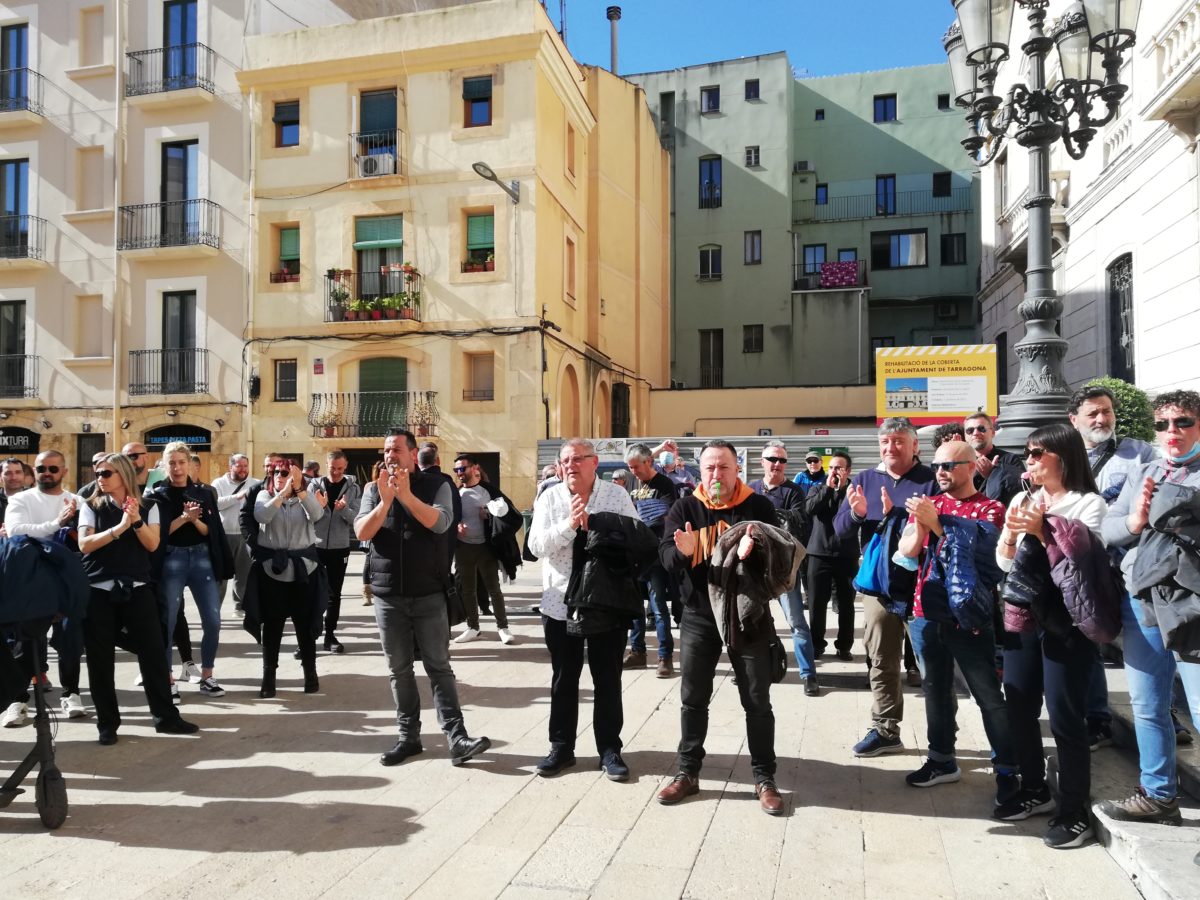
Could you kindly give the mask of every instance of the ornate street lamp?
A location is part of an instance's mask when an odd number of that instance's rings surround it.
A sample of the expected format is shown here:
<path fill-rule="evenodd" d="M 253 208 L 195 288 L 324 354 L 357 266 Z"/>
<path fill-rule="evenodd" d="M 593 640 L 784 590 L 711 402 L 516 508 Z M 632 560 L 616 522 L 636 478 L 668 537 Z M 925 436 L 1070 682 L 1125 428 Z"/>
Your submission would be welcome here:
<path fill-rule="evenodd" d="M 1000 413 L 999 444 L 1019 449 L 1032 429 L 1064 419 L 1069 390 L 1061 369 L 1068 342 L 1057 336 L 1054 325 L 1064 310 L 1053 284 L 1051 221 L 1050 148 L 1060 140 L 1071 158 L 1082 159 L 1098 129 L 1114 119 L 1128 87 L 1119 81 L 1123 52 L 1133 47 L 1140 0 L 1085 0 L 1071 4 L 1047 34 L 1045 27 L 1047 0 L 951 0 L 957 19 L 942 39 L 950 65 L 956 104 L 967 109 L 968 137 L 961 142 L 973 162 L 981 168 L 993 161 L 1011 132 L 1019 145 L 1028 149 L 1030 169 L 1026 294 L 1018 310 L 1025 326 L 1025 336 L 1014 347 L 1020 363 L 1019 377 Z M 1000 65 L 1009 58 L 1009 37 L 1016 5 L 1026 11 L 1030 36 L 1020 48 L 1028 63 L 1028 82 L 1012 84 L 1003 98 L 995 92 Z M 1052 88 L 1047 87 L 1046 72 L 1048 56 L 1057 46 L 1062 76 Z"/>

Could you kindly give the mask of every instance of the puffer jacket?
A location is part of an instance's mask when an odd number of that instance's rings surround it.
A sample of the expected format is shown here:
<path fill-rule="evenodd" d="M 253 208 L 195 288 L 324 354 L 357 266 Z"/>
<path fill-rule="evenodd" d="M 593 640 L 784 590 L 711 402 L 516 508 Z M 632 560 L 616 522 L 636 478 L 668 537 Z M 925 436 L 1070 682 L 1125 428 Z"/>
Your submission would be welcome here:
<path fill-rule="evenodd" d="M 1005 603 L 1024 612 L 1011 618 L 1006 607 L 1006 631 L 1032 630 L 1034 623 L 1055 636 L 1066 639 L 1071 635 L 1073 624 L 1068 614 L 1059 589 L 1052 579 L 1049 560 L 1045 547 L 1039 540 L 1020 540 L 1017 546 L 1011 570 L 1007 574 L 1001 589 L 1001 597 Z M 1011 623 L 1018 618 L 1024 627 L 1012 627 Z"/>
<path fill-rule="evenodd" d="M 932 551 L 926 554 L 925 575 L 921 591 L 921 600 L 924 617 L 929 620 L 956 624 L 964 630 L 975 631 L 983 628 L 994 619 L 996 588 L 1004 574 L 995 560 L 999 531 L 992 523 L 950 515 L 938 515 L 943 534 Z"/>
<path fill-rule="evenodd" d="M 1100 643 L 1111 643 L 1121 631 L 1121 601 L 1123 590 L 1119 572 L 1112 567 L 1109 555 L 1101 539 L 1081 521 L 1048 514 L 1045 519 L 1046 550 L 1051 578 L 1061 593 L 1066 610 L 1072 622 L 1090 640 Z"/>
<path fill-rule="evenodd" d="M 726 645 L 732 652 L 742 645 L 743 638 L 755 638 L 765 622 L 770 620 L 770 602 L 794 587 L 798 570 L 805 554 L 799 542 L 785 529 L 760 522 L 743 521 L 729 528 L 718 537 L 709 566 L 709 593 L 714 619 Z M 752 526 L 754 530 L 754 548 L 744 561 L 738 558 L 737 549 L 742 538 Z"/>

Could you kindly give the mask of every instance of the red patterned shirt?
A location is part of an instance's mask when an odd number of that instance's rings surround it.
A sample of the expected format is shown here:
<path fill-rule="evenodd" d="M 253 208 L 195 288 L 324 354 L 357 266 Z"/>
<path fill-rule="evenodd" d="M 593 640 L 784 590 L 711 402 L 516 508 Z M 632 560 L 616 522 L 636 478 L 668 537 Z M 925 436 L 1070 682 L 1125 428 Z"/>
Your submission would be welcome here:
<path fill-rule="evenodd" d="M 1004 524 L 1005 508 L 1001 503 L 990 499 L 981 493 L 977 492 L 969 497 L 959 500 L 947 494 L 939 494 L 930 498 L 939 516 L 946 515 L 989 522 L 999 528 Z M 923 617 L 921 594 L 924 578 L 918 578 L 914 598 L 914 616 Z M 909 516 L 909 525 L 915 524 L 915 517 Z M 929 545 L 928 537 L 925 546 Z"/>

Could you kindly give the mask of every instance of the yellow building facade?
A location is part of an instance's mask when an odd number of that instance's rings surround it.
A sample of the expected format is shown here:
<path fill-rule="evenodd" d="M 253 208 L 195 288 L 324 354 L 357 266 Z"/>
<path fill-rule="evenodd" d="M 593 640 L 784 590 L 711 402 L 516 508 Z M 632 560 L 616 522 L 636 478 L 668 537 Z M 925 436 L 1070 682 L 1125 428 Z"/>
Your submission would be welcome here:
<path fill-rule="evenodd" d="M 473 452 L 520 506 L 531 502 L 537 439 L 567 434 L 637 433 L 649 420 L 649 390 L 668 384 L 668 165 L 640 90 L 617 77 L 574 63 L 537 0 L 491 0 L 474 4 L 249 39 L 239 81 L 250 120 L 250 310 L 246 330 L 250 390 L 246 442 L 254 456 L 270 450 L 319 459 L 333 448 L 345 450 L 360 477 L 366 474 L 392 424 L 438 442 L 445 469 L 457 452 Z"/>

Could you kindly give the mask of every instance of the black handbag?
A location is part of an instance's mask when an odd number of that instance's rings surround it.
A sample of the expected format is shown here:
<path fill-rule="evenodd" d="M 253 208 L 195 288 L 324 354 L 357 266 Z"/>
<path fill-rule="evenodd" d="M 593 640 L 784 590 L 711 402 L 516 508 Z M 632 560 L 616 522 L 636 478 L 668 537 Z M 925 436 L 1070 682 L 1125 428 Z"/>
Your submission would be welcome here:
<path fill-rule="evenodd" d="M 770 657 L 770 667 L 771 681 L 776 684 L 780 683 L 785 679 L 787 670 L 787 652 L 782 641 L 778 635 L 772 632 L 769 637 L 768 642 Z"/>
<path fill-rule="evenodd" d="M 448 622 L 451 627 L 458 625 L 466 621 L 465 606 L 458 585 L 457 578 L 453 577 L 448 579 L 445 589 L 445 594 Z"/>

